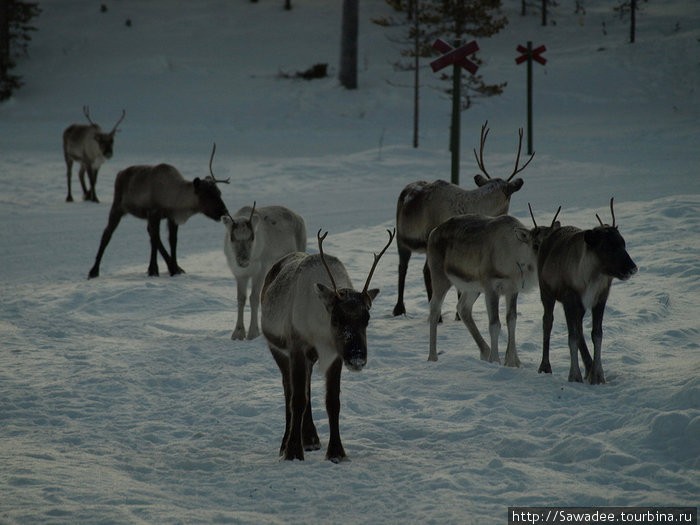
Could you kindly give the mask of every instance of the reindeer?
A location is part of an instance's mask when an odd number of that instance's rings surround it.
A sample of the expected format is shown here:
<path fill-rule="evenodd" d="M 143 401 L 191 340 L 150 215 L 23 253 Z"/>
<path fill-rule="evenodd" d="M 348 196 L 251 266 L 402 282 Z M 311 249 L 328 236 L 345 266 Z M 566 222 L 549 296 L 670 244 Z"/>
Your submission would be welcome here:
<path fill-rule="evenodd" d="M 605 383 L 602 361 L 602 323 L 606 303 L 613 278 L 625 281 L 637 272 L 637 267 L 626 250 L 625 243 L 615 223 L 612 197 L 610 203 L 612 226 L 603 223 L 596 213 L 600 226 L 585 231 L 572 226 L 562 227 L 543 242 L 538 255 L 538 269 L 541 300 L 544 308 L 543 323 L 543 353 L 538 372 L 552 373 L 549 357 L 550 337 L 553 321 L 553 310 L 557 300 L 563 305 L 568 329 L 568 339 L 571 361 L 568 381 L 573 382 L 583 382 L 578 360 L 577 347 L 585 364 L 585 378 L 591 384 Z M 594 355 L 592 360 L 584 338 L 582 322 L 587 309 L 592 312 L 592 329 L 591 336 L 594 347 Z"/>
<path fill-rule="evenodd" d="M 99 202 L 96 196 L 95 187 L 99 169 L 105 160 L 113 157 L 113 148 L 114 136 L 119 125 L 125 117 L 124 109 L 120 118 L 109 133 L 104 133 L 99 125 L 91 120 L 88 106 L 84 106 L 83 111 L 90 125 L 74 124 L 65 129 L 63 133 L 63 151 L 67 169 L 67 181 L 68 193 L 65 202 L 73 202 L 71 187 L 73 161 L 80 162 L 79 178 L 83 191 L 83 199 Z M 87 170 L 90 187 L 89 191 L 86 186 L 84 176 Z"/>
<path fill-rule="evenodd" d="M 326 376 L 326 404 L 330 433 L 326 459 L 338 463 L 346 458 L 339 432 L 340 382 L 343 362 L 350 371 L 360 371 L 367 362 L 366 330 L 369 320 L 369 309 L 380 290 L 368 288 L 378 262 L 393 240 L 394 232 L 389 232 L 389 241 L 374 261 L 362 291 L 355 291 L 342 262 L 336 258 L 324 254 L 322 244 L 327 232 L 322 237 L 320 229 L 317 235 L 320 254 L 291 253 L 276 262 L 267 274 L 262 292 L 262 330 L 274 359 L 281 370 L 285 401 L 285 431 L 279 455 L 286 460 L 304 459 L 304 450 L 319 450 L 320 442 L 312 416 L 310 400 L 310 377 L 314 363 L 318 361 L 320 370 Z"/>
<path fill-rule="evenodd" d="M 461 293 L 458 302 L 458 313 L 480 349 L 481 359 L 500 363 L 498 342 L 501 326 L 499 316 L 499 300 L 502 295 L 506 297 L 508 340 L 505 358 L 505 366 L 520 367 L 515 341 L 518 294 L 527 290 L 537 283 L 537 252 L 542 241 L 560 226 L 556 220 L 560 207 L 549 227 L 538 227 L 532 215 L 535 226 L 532 230 L 526 229 L 521 222 L 512 216 L 504 215 L 492 218 L 473 214 L 457 216 L 449 219 L 434 229 L 429 236 L 427 250 L 427 263 L 431 274 L 433 294 L 430 303 L 430 340 L 429 361 L 437 361 L 437 326 L 444 297 L 451 286 L 455 285 Z M 474 322 L 472 315 L 473 304 L 483 291 L 489 320 L 490 347 L 484 340 Z"/>
<path fill-rule="evenodd" d="M 474 150 L 475 157 L 482 174 L 475 175 L 474 180 L 478 188 L 474 190 L 466 190 L 443 180 L 437 180 L 431 183 L 424 181 L 417 181 L 406 186 L 399 195 L 396 214 L 397 232 L 396 239 L 399 257 L 398 299 L 393 311 L 394 316 L 405 314 L 404 295 L 405 280 L 409 261 L 412 252 L 424 253 L 431 230 L 451 217 L 466 214 L 476 214 L 490 216 L 496 216 L 508 213 L 511 196 L 523 186 L 522 178 L 513 179 L 515 175 L 524 170 L 533 158 L 534 152 L 523 166 L 519 167 L 523 130 L 519 129 L 519 142 L 514 171 L 507 179 L 491 178 L 484 165 L 483 152 L 489 130 L 486 121 L 481 130 L 479 154 Z M 426 261 L 423 271 L 425 284 L 429 301 L 432 294 L 429 269 Z"/>
<path fill-rule="evenodd" d="M 157 252 L 160 252 L 168 267 L 171 276 L 185 272 L 177 263 L 176 250 L 178 226 L 183 224 L 194 214 L 201 213 L 216 221 L 228 213 L 216 183 L 229 183 L 229 179 L 220 181 L 215 178 L 211 167 L 216 147 L 214 143 L 209 166 L 211 175 L 201 179 L 197 177 L 192 181 L 186 180 L 175 167 L 167 164 L 160 164 L 153 166 L 142 165 L 132 166 L 118 173 L 115 180 L 114 200 L 109 214 L 108 223 L 103 233 L 94 264 L 89 273 L 88 279 L 99 276 L 99 267 L 104 251 L 121 219 L 127 213 L 139 218 L 147 220 L 151 246 L 150 263 L 148 269 L 148 276 L 158 276 Z M 160 222 L 163 218 L 167 220 L 169 232 L 170 254 L 165 250 L 160 238 Z"/>
<path fill-rule="evenodd" d="M 234 216 L 224 215 L 220 218 L 227 229 L 224 241 L 224 251 L 229 266 L 237 282 L 237 294 L 238 314 L 236 326 L 232 334 L 232 339 L 246 339 L 246 334 L 243 318 L 248 281 L 252 278 L 252 286 L 250 298 L 251 318 L 247 336 L 249 340 L 259 336 L 258 319 L 258 310 L 262 285 L 268 271 L 279 258 L 291 252 L 304 252 L 306 248 L 306 226 L 303 218 L 291 210 L 281 206 L 272 206 L 255 209 L 255 202 L 252 208 L 246 206 L 238 210 Z"/>

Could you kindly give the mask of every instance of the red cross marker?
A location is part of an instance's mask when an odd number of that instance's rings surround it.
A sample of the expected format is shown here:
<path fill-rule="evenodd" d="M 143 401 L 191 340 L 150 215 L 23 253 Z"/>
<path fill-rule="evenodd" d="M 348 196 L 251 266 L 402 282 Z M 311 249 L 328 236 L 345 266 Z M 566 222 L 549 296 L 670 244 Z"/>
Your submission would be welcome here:
<path fill-rule="evenodd" d="M 457 64 L 465 69 L 472 74 L 475 74 L 478 69 L 478 65 L 466 58 L 479 50 L 477 43 L 473 41 L 455 49 L 454 47 L 441 39 L 437 39 L 433 44 L 433 48 L 444 54 L 440 57 L 430 63 L 432 70 L 436 72 L 443 68 L 453 64 Z"/>
<path fill-rule="evenodd" d="M 534 49 L 530 50 L 524 46 L 518 44 L 516 50 L 522 54 L 514 60 L 516 60 L 516 64 L 520 64 L 526 61 L 529 57 L 543 65 L 548 61 L 543 57 L 541 55 L 546 49 L 545 45 L 542 45 Z"/>

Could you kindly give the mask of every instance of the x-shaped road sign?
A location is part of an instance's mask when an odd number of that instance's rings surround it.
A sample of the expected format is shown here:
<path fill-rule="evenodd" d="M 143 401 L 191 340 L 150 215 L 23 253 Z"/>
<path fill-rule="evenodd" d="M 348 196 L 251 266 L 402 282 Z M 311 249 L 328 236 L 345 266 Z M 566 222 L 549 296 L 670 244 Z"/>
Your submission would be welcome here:
<path fill-rule="evenodd" d="M 466 58 L 479 50 L 477 43 L 473 41 L 455 49 L 454 47 L 441 39 L 437 39 L 434 43 L 432 47 L 440 52 L 445 54 L 430 63 L 432 70 L 436 72 L 443 68 L 453 64 L 458 64 L 472 74 L 475 74 L 478 69 L 478 65 Z"/>
<path fill-rule="evenodd" d="M 541 64 L 545 65 L 547 61 L 544 57 L 540 56 L 546 49 L 545 45 L 542 45 L 534 49 L 530 49 L 525 47 L 519 44 L 516 49 L 519 52 L 523 54 L 516 58 L 516 64 L 520 64 L 528 60 L 530 54 L 531 59 L 536 61 Z"/>

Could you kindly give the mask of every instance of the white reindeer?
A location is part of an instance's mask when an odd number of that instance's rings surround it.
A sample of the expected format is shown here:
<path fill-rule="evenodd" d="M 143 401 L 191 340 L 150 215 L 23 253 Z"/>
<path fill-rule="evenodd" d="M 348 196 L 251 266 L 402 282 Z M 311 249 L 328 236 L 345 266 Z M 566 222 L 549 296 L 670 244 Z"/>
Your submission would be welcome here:
<path fill-rule="evenodd" d="M 616 225 L 612 197 L 609 203 L 613 222 L 612 226 L 603 223 L 597 214 L 600 226 L 589 230 L 583 230 L 571 226 L 563 227 L 544 240 L 538 254 L 538 263 L 540 294 L 544 309 L 543 322 L 543 352 L 539 372 L 552 373 L 549 359 L 550 337 L 553 321 L 553 312 L 556 301 L 561 302 L 564 308 L 568 330 L 568 344 L 571 356 L 569 381 L 584 382 L 578 363 L 577 348 L 581 354 L 585 367 L 585 378 L 591 384 L 605 383 L 602 361 L 602 324 L 605 307 L 613 278 L 625 281 L 637 272 L 637 267 L 626 250 L 625 242 Z M 587 309 L 592 312 L 592 329 L 591 336 L 594 347 L 594 355 L 592 360 L 584 338 L 582 321 Z"/>
<path fill-rule="evenodd" d="M 366 330 L 369 322 L 369 310 L 379 290 L 369 288 L 370 281 L 379 260 L 393 240 L 394 233 L 389 232 L 389 241 L 374 261 L 362 291 L 355 291 L 342 262 L 335 257 L 323 255 L 322 243 L 327 233 L 322 236 L 318 233 L 319 254 L 292 253 L 285 256 L 273 265 L 266 278 L 262 293 L 262 330 L 271 352 L 281 371 L 285 400 L 285 431 L 279 455 L 286 460 L 304 459 L 304 450 L 317 450 L 321 446 L 312 416 L 310 400 L 310 377 L 314 363 L 318 361 L 320 370 L 326 376 L 326 409 L 328 414 L 330 435 L 326 458 L 335 463 L 345 460 L 346 454 L 339 434 L 340 388 L 341 371 L 344 362 L 349 370 L 360 371 L 367 362 Z"/>
<path fill-rule="evenodd" d="M 475 157 L 482 174 L 478 174 L 473 178 L 478 188 L 474 190 L 466 190 L 443 180 L 437 180 L 431 183 L 420 181 L 409 184 L 403 189 L 398 198 L 396 216 L 397 233 L 396 238 L 399 260 L 398 299 L 393 311 L 394 316 L 405 314 L 404 295 L 405 281 L 408 265 L 412 252 L 425 253 L 428 237 L 432 229 L 451 217 L 466 214 L 476 214 L 488 216 L 496 216 L 508 213 L 511 196 L 523 186 L 523 178 L 511 179 L 525 168 L 533 158 L 534 152 L 523 166 L 519 167 L 523 130 L 519 129 L 519 142 L 514 171 L 507 179 L 491 178 L 484 165 L 483 152 L 485 143 L 489 130 L 486 122 L 482 127 L 481 132 L 479 154 L 474 150 Z M 429 269 L 426 261 L 423 272 L 425 284 L 429 300 L 432 294 Z"/>
<path fill-rule="evenodd" d="M 96 196 L 95 187 L 99 169 L 106 159 L 110 159 L 113 155 L 114 136 L 119 125 L 125 117 L 125 110 L 123 110 L 122 115 L 113 128 L 109 133 L 103 132 L 100 126 L 91 120 L 88 106 L 84 106 L 83 111 L 90 125 L 74 124 L 65 129 L 63 133 L 63 151 L 67 169 L 67 184 L 68 190 L 66 202 L 73 202 L 71 189 L 72 169 L 73 161 L 80 162 L 79 178 L 83 191 L 83 199 L 99 202 Z M 87 189 L 84 178 L 86 170 L 91 188 Z"/>
<path fill-rule="evenodd" d="M 237 322 L 231 339 L 245 339 L 244 312 L 248 282 L 252 279 L 250 299 L 251 316 L 247 338 L 252 339 L 259 336 L 258 317 L 258 309 L 260 301 L 260 294 L 265 276 L 274 263 L 283 256 L 292 252 L 304 252 L 306 248 L 306 226 L 303 218 L 288 208 L 280 206 L 269 206 L 256 209 L 254 204 L 252 208 L 247 206 L 239 209 L 233 217 L 226 215 L 220 217 L 226 228 L 224 243 L 224 251 L 229 266 L 237 281 L 237 303 L 238 309 Z"/>
<path fill-rule="evenodd" d="M 228 183 L 228 180 L 218 180 L 214 177 L 211 166 L 215 150 L 215 144 L 210 158 L 210 176 L 203 179 L 197 178 L 191 181 L 186 180 L 175 167 L 167 164 L 161 164 L 153 166 L 132 166 L 118 173 L 115 180 L 114 199 L 110 211 L 107 225 L 103 233 L 94 264 L 89 273 L 88 279 L 98 277 L 101 259 L 114 231 L 126 213 L 148 221 L 147 229 L 150 239 L 151 251 L 148 275 L 153 276 L 159 275 L 156 253 L 160 252 L 168 267 L 170 275 L 184 273 L 183 269 L 178 266 L 176 253 L 178 226 L 183 224 L 194 214 L 201 213 L 216 221 L 228 213 L 216 183 Z M 160 222 L 164 219 L 168 221 L 170 252 L 169 254 L 160 240 Z"/>
<path fill-rule="evenodd" d="M 430 338 L 429 361 L 438 360 L 437 345 L 437 327 L 445 295 L 453 284 L 461 292 L 456 309 L 480 349 L 481 360 L 500 363 L 498 343 L 501 327 L 499 316 L 499 298 L 504 295 L 506 299 L 506 318 L 508 333 L 508 340 L 504 365 L 516 367 L 520 366 L 515 340 L 518 295 L 537 284 L 537 253 L 542 240 L 560 225 L 556 220 L 559 209 L 550 227 L 535 227 L 530 231 L 516 218 L 506 215 L 493 218 L 477 215 L 463 215 L 450 218 L 432 231 L 428 239 L 427 260 L 432 280 L 433 293 L 430 303 Z M 490 346 L 484 341 L 472 317 L 473 303 L 484 292 L 489 322 Z"/>

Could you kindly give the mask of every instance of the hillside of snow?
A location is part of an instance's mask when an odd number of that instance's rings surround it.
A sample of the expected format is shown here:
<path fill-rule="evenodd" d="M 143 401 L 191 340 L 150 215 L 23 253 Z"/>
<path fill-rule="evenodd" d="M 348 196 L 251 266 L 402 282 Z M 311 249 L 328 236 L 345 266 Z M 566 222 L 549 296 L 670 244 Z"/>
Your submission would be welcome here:
<path fill-rule="evenodd" d="M 422 282 L 423 255 L 412 256 L 406 287 L 407 316 L 394 318 L 398 257 L 392 246 L 378 266 L 371 284 L 380 288 L 368 330 L 369 363 L 361 373 L 342 372 L 340 431 L 350 461 L 337 466 L 323 459 L 328 433 L 322 376 L 314 376 L 311 401 L 323 448 L 300 462 L 277 461 L 285 421 L 281 377 L 263 339 L 232 341 L 236 287 L 223 253 L 224 226 L 199 215 L 180 228 L 178 249 L 183 275 L 147 277 L 149 243 L 144 220 L 124 218 L 105 253 L 99 279 L 87 280 L 112 201 L 115 174 L 131 164 L 172 163 L 188 178 L 207 175 L 212 142 L 218 145 L 213 172 L 232 181 L 220 189 L 230 212 L 249 204 L 287 206 L 306 218 L 311 253 L 319 228 L 330 231 L 323 249 L 340 258 L 359 287 L 395 221 L 396 199 L 406 183 L 450 177 L 449 100 L 427 60 L 421 64 L 420 148 L 412 148 L 412 73 L 394 69 L 405 27 L 382 28 L 370 20 L 394 15 L 384 2 L 361 1 L 359 90 L 347 91 L 337 83 L 341 2 L 294 0 L 291 12 L 282 10 L 282 0 L 189 2 L 106 0 L 107 12 L 88 0 L 45 0 L 28 56 L 17 61 L 25 84 L 0 110 L 0 523 L 415 523 L 504 524 L 509 506 L 697 506 L 700 489 L 700 186 L 700 3 L 681 0 L 643 3 L 635 45 L 627 43 L 628 27 L 604 0 L 587 0 L 585 16 L 563 1 L 550 16 L 556 23 L 543 29 L 536 14 L 519 17 L 519 2 L 503 2 L 510 23 L 498 36 L 478 40 L 486 82 L 508 82 L 503 96 L 477 99 L 462 116 L 461 185 L 469 189 L 478 170 L 472 154 L 484 120 L 491 128 L 484 156 L 491 175 L 511 174 L 519 127 L 525 127 L 525 66 L 515 66 L 518 44 L 546 44 L 547 65 L 534 67 L 534 159 L 521 175 L 526 183 L 513 197 L 509 212 L 529 225 L 528 202 L 543 223 L 562 205 L 561 223 L 588 228 L 609 217 L 608 199 L 615 197 L 616 222 L 640 271 L 629 282 L 614 282 L 604 318 L 603 361 L 607 384 L 595 386 L 568 383 L 569 359 L 564 311 L 557 305 L 552 340 L 552 375 L 539 374 L 542 308 L 537 291 L 519 297 L 517 335 L 520 369 L 480 361 L 478 350 L 463 324 L 452 316 L 457 294 L 448 294 L 438 335 L 439 361 L 428 362 L 428 305 Z M 67 125 L 84 121 L 82 106 L 108 130 L 126 109 L 112 158 L 101 167 L 97 187 L 100 204 L 82 202 L 74 166 L 75 203 L 67 203 L 61 135 Z M 309 82 L 282 77 L 321 62 L 329 64 L 330 77 Z M 482 299 L 474 307 L 478 327 L 489 332 Z"/>

